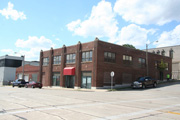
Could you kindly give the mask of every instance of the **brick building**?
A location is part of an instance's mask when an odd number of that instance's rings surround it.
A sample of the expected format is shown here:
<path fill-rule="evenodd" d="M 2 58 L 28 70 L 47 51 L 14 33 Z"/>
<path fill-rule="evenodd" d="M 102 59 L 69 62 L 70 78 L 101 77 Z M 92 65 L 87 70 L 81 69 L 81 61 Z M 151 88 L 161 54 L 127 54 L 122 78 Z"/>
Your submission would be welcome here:
<path fill-rule="evenodd" d="M 36 64 L 33 65 L 32 63 L 30 64 L 25 64 L 24 69 L 24 78 L 26 82 L 33 81 L 39 81 L 39 64 L 37 61 Z M 23 66 L 19 67 L 16 69 L 16 79 L 19 78 L 21 79 L 23 75 Z"/>
<path fill-rule="evenodd" d="M 52 48 L 48 51 L 40 51 L 40 73 L 39 71 L 40 78 L 40 82 L 42 82 L 44 86 L 58 86 L 72 88 L 90 88 L 88 89 L 104 88 L 110 85 L 111 82 L 110 77 L 110 71 L 114 71 L 115 74 L 113 80 L 113 84 L 115 87 L 124 84 L 130 84 L 139 77 L 146 75 L 146 52 L 139 50 L 128 48 L 114 44 L 109 43 L 101 41 L 97 37 L 94 41 L 86 43 L 80 43 L 80 42 L 76 45 L 66 47 L 65 44 L 62 48 L 54 49 Z M 159 71 L 157 68 L 157 61 L 161 61 L 162 58 L 168 65 L 168 69 L 166 70 L 164 75 L 168 73 L 171 74 L 172 64 L 172 59 L 169 57 L 149 53 L 148 55 L 149 71 L 149 75 L 154 78 L 159 79 L 160 75 L 159 76 Z"/>

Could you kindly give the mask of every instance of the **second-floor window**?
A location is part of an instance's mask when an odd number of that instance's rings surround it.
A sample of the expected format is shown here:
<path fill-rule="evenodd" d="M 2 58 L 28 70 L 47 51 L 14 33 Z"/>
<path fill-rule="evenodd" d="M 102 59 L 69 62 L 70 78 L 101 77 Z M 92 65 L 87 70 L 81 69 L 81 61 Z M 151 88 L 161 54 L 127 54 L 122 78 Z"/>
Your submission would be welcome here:
<path fill-rule="evenodd" d="M 129 65 L 133 64 L 132 63 L 132 56 L 124 55 L 123 56 L 123 63 Z"/>
<path fill-rule="evenodd" d="M 54 56 L 53 63 L 54 64 L 61 64 L 61 56 Z"/>
<path fill-rule="evenodd" d="M 86 52 L 82 52 L 82 62 L 91 61 L 92 61 L 92 51 L 88 51 Z"/>
<path fill-rule="evenodd" d="M 110 62 L 115 63 L 115 53 L 109 52 L 104 52 L 104 61 L 106 62 Z"/>
<path fill-rule="evenodd" d="M 43 65 L 45 66 L 49 64 L 49 58 L 47 57 L 45 58 L 43 58 Z"/>
<path fill-rule="evenodd" d="M 146 62 L 144 58 L 139 58 L 139 67 L 144 68 L 146 65 L 145 66 Z"/>
<path fill-rule="evenodd" d="M 67 54 L 66 57 L 66 63 L 75 63 L 76 55 L 77 54 Z"/>

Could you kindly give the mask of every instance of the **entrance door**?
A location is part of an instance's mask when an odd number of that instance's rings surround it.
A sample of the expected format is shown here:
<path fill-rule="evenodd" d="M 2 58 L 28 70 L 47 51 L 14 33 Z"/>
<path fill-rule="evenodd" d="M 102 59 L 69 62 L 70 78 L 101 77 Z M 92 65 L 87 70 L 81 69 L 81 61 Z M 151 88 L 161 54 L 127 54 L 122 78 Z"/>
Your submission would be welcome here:
<path fill-rule="evenodd" d="M 60 86 L 60 73 L 56 72 L 58 73 L 53 73 L 52 86 Z"/>
<path fill-rule="evenodd" d="M 66 76 L 66 80 L 65 84 L 66 82 L 65 86 L 68 88 L 74 88 L 75 76 Z"/>
<path fill-rule="evenodd" d="M 82 77 L 82 82 L 81 86 L 82 88 L 86 88 L 91 89 L 91 77 Z"/>
<path fill-rule="evenodd" d="M 91 89 L 91 77 L 87 77 L 87 88 L 90 89 Z"/>

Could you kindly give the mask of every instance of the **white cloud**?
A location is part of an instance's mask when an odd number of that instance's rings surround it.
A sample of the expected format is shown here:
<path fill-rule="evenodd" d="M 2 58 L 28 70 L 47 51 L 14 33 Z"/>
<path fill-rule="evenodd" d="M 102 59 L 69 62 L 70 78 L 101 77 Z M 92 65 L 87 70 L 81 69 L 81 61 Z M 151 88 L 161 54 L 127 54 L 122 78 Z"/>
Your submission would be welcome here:
<path fill-rule="evenodd" d="M 18 10 L 13 9 L 14 5 L 10 2 L 8 2 L 8 7 L 1 10 L 0 9 L 0 14 L 1 14 L 7 18 L 5 19 L 9 19 L 10 18 L 14 20 L 21 19 L 22 20 L 26 19 L 26 15 L 22 12 L 16 11 Z"/>
<path fill-rule="evenodd" d="M 174 20 L 176 21 L 180 21 L 180 15 L 179 13 L 180 9 L 179 4 L 180 6 L 180 0 L 117 0 L 114 7 L 114 11 L 120 15 L 121 15 L 124 20 L 136 23 L 137 24 L 156 24 L 161 25 L 165 24 Z"/>
<path fill-rule="evenodd" d="M 2 49 L 1 52 L 4 53 L 8 54 L 9 55 L 13 55 L 14 53 L 15 52 L 11 49 Z"/>
<path fill-rule="evenodd" d="M 173 30 L 168 32 L 166 31 L 163 32 L 160 36 L 157 43 L 154 44 L 158 47 L 163 47 L 176 45 L 180 45 L 180 25 L 177 25 Z"/>
<path fill-rule="evenodd" d="M 103 0 L 100 2 L 99 2 L 97 6 L 93 6 L 90 17 L 86 20 L 82 21 L 79 19 L 68 24 L 67 25 L 68 30 L 73 31 L 75 35 L 77 35 L 85 37 L 91 36 L 98 37 L 110 37 L 115 36 L 118 30 L 117 23 L 116 18 L 115 20 L 115 15 L 112 9 L 111 3 Z"/>
<path fill-rule="evenodd" d="M 5 54 L 18 56 L 23 55 L 25 55 L 25 60 L 39 60 L 40 51 L 43 50 L 49 50 L 50 48 L 55 46 L 51 40 L 46 38 L 43 36 L 42 36 L 39 38 L 35 36 L 30 36 L 29 35 L 28 40 L 26 40 L 18 39 L 15 44 L 17 48 L 21 49 L 16 51 L 15 51 L 11 49 L 4 49 L 0 51 L 4 53 L 5 53 Z M 17 52 L 17 54 L 14 53 Z"/>
<path fill-rule="evenodd" d="M 54 47 L 55 46 L 51 40 L 46 38 L 43 36 L 42 36 L 39 38 L 35 36 L 30 36 L 29 35 L 28 40 L 26 40 L 18 39 L 15 44 L 17 46 L 15 47 L 26 48 L 47 48 Z"/>
<path fill-rule="evenodd" d="M 119 33 L 118 37 L 117 37 L 114 39 L 110 39 L 109 43 L 110 42 L 116 42 L 121 45 L 126 44 L 131 44 L 135 46 L 136 48 L 141 47 L 145 47 L 143 46 L 147 43 L 148 39 L 148 34 L 152 34 L 156 31 L 152 29 L 148 30 L 144 28 L 141 28 L 141 27 L 134 24 L 131 24 L 127 26 L 122 28 L 120 32 Z"/>

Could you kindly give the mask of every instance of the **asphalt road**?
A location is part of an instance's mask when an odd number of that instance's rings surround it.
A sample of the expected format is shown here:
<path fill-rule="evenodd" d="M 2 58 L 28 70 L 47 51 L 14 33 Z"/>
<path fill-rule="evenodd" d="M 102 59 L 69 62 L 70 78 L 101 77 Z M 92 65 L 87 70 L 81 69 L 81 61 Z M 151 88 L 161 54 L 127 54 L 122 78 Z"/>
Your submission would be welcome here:
<path fill-rule="evenodd" d="M 173 83 L 175 84 L 167 85 L 169 84 L 161 85 L 157 88 L 137 89 L 127 89 L 119 91 L 107 92 L 109 91 L 99 90 L 93 91 L 65 89 L 51 88 L 36 89 L 28 88 L 24 88 L 0 87 L 0 120 L 180 120 L 180 83 Z"/>

